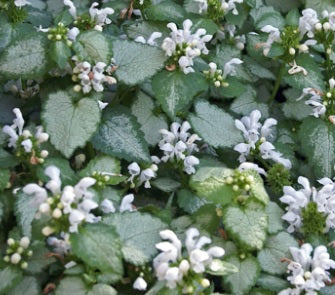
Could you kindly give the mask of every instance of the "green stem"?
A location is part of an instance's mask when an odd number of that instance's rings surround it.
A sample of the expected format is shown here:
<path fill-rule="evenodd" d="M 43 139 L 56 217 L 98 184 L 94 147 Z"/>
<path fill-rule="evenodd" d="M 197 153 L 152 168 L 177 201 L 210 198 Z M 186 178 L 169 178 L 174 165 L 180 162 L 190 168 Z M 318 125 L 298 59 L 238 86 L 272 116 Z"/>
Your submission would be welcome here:
<path fill-rule="evenodd" d="M 279 89 L 280 85 L 285 69 L 285 63 L 282 63 L 280 67 L 276 81 L 270 98 L 269 101 L 270 103 L 273 102 L 276 96 Z"/>

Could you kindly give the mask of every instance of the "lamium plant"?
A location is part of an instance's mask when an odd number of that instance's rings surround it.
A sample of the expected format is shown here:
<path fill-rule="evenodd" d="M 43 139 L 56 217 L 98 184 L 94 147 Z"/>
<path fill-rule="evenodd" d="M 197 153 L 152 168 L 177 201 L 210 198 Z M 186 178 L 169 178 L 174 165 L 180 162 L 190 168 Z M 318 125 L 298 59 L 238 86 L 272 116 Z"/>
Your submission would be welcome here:
<path fill-rule="evenodd" d="M 335 5 L 334 1 L 289 0 L 0 0 L 0 295 L 39 294 L 74 295 L 180 295 L 184 294 L 205 295 L 335 295 Z"/>

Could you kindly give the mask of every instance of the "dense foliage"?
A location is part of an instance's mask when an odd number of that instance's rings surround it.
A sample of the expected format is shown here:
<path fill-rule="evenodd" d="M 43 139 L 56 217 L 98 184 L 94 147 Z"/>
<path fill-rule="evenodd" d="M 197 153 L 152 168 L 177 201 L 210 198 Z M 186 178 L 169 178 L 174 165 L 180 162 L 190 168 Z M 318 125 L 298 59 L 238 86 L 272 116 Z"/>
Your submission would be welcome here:
<path fill-rule="evenodd" d="M 331 0 L 106 0 L 97 2 L 86 0 L 0 0 L 0 156 L 0 295 L 30 294 L 83 295 L 145 294 L 149 295 L 208 294 L 265 295 L 334 294 L 335 256 L 335 184 L 333 180 L 335 159 L 335 3 Z"/>

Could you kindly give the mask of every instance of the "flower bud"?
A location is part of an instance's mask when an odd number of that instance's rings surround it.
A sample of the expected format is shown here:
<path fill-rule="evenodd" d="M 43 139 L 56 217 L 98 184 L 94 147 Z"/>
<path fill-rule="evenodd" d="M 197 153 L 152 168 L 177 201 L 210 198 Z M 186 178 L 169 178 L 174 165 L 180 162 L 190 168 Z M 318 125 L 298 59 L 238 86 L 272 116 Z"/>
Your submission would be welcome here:
<path fill-rule="evenodd" d="M 73 89 L 75 92 L 80 92 L 81 91 L 81 87 L 78 83 L 78 85 L 75 85 Z"/>
<path fill-rule="evenodd" d="M 28 265 L 28 263 L 27 262 L 23 262 L 21 265 L 21 269 L 27 269 Z"/>
<path fill-rule="evenodd" d="M 332 96 L 333 95 L 329 92 L 327 92 L 326 95 L 327 98 L 331 98 Z"/>
<path fill-rule="evenodd" d="M 307 45 L 305 44 L 301 44 L 299 47 L 299 51 L 304 53 L 308 52 L 309 49 Z"/>
<path fill-rule="evenodd" d="M 39 212 L 43 214 L 47 214 L 50 210 L 50 205 L 47 203 L 43 203 L 41 204 L 40 204 L 39 208 Z"/>
<path fill-rule="evenodd" d="M 4 261 L 8 263 L 9 261 L 10 263 L 10 257 L 9 256 L 5 256 L 3 259 Z"/>
<path fill-rule="evenodd" d="M 328 31 L 331 27 L 329 22 L 325 22 L 323 25 L 323 29 L 326 31 Z"/>
<path fill-rule="evenodd" d="M 327 48 L 326 52 L 329 56 L 330 54 L 331 56 L 332 50 L 331 48 Z"/>
<path fill-rule="evenodd" d="M 183 259 L 180 263 L 179 268 L 182 273 L 185 274 L 187 273 L 190 267 L 189 262 L 187 260 Z"/>
<path fill-rule="evenodd" d="M 295 55 L 296 52 L 294 48 L 291 47 L 289 50 L 289 54 L 291 55 Z"/>
<path fill-rule="evenodd" d="M 202 279 L 201 282 L 202 287 L 206 288 L 210 286 L 210 283 L 208 279 Z"/>
<path fill-rule="evenodd" d="M 27 254 L 29 258 L 30 257 L 33 255 L 33 251 L 31 249 L 30 252 L 29 250 Z"/>
<path fill-rule="evenodd" d="M 17 251 L 18 254 L 22 254 L 24 251 L 23 247 L 18 247 L 16 251 Z"/>
<path fill-rule="evenodd" d="M 58 40 L 58 41 L 62 39 L 62 36 L 59 34 L 56 35 L 56 40 Z"/>
<path fill-rule="evenodd" d="M 11 246 L 15 244 L 15 243 L 14 239 L 10 238 L 7 240 L 8 247 L 9 246 Z"/>
<path fill-rule="evenodd" d="M 321 31 L 322 27 L 322 24 L 321 23 L 317 23 L 315 26 L 315 28 L 317 31 Z"/>
<path fill-rule="evenodd" d="M 49 226 L 47 226 L 42 229 L 42 233 L 44 236 L 48 236 L 52 234 L 52 232 L 53 234 L 55 230 Z"/>
<path fill-rule="evenodd" d="M 215 87 L 220 87 L 221 85 L 220 81 L 215 81 L 214 83 Z"/>
<path fill-rule="evenodd" d="M 54 210 L 52 214 L 52 217 L 56 219 L 59 219 L 62 215 L 62 211 L 58 208 L 54 209 Z"/>
<path fill-rule="evenodd" d="M 239 190 L 239 186 L 237 185 L 233 185 L 233 187 L 232 188 L 234 192 L 235 190 L 235 192 Z"/>
<path fill-rule="evenodd" d="M 24 130 L 22 134 L 25 138 L 27 138 L 31 136 L 31 132 L 28 130 Z"/>
<path fill-rule="evenodd" d="M 41 153 L 41 157 L 44 158 L 48 157 L 49 153 L 47 150 L 42 150 Z"/>
<path fill-rule="evenodd" d="M 21 259 L 21 255 L 17 253 L 14 253 L 11 257 L 10 259 L 11 263 L 16 265 L 17 264 L 19 263 Z"/>
<path fill-rule="evenodd" d="M 30 243 L 30 239 L 27 237 L 22 237 L 20 241 L 20 246 L 25 249 L 27 249 L 29 247 Z"/>

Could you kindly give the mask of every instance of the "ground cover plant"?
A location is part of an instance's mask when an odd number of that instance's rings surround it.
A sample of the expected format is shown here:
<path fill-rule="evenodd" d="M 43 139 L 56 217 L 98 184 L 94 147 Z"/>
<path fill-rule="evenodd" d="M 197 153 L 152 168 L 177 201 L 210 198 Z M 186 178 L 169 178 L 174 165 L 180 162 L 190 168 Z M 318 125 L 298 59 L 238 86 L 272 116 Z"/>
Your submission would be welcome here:
<path fill-rule="evenodd" d="M 209 294 L 294 295 L 335 294 L 335 125 L 335 3 L 330 0 L 162 0 L 107 0 L 98 2 L 86 0 L 0 0 L 0 295 L 30 294 L 83 295 L 145 294 L 150 295 Z"/>

